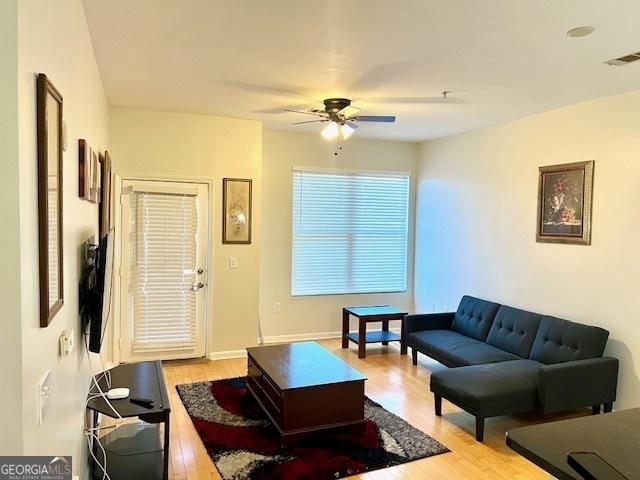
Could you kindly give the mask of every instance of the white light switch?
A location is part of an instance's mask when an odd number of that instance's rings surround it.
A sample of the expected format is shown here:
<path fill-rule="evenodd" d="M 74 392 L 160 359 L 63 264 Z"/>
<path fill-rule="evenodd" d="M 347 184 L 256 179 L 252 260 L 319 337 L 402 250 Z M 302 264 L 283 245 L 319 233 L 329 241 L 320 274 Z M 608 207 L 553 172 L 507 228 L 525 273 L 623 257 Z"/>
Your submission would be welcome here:
<path fill-rule="evenodd" d="M 52 381 L 52 374 L 50 370 L 48 370 L 41 379 L 37 387 L 38 425 L 41 425 L 43 422 L 50 405 Z"/>
<path fill-rule="evenodd" d="M 237 258 L 235 257 L 229 257 L 229 269 L 236 269 L 238 266 Z"/>
<path fill-rule="evenodd" d="M 274 303 L 274 307 L 273 309 L 274 313 L 279 313 L 281 310 L 281 306 L 280 302 L 276 302 Z"/>

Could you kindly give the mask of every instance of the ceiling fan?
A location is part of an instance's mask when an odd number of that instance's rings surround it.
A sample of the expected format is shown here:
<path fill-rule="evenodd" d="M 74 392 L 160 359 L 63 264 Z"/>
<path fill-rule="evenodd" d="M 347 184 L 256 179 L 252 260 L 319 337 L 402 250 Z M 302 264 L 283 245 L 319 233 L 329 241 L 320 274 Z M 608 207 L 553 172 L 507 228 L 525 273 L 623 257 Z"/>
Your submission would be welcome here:
<path fill-rule="evenodd" d="M 338 137 L 345 139 L 349 138 L 355 131 L 358 127 L 357 122 L 373 122 L 392 123 L 396 121 L 396 116 L 363 115 L 359 115 L 360 109 L 351 105 L 351 100 L 343 98 L 330 98 L 324 100 L 325 110 L 317 109 L 311 109 L 306 111 L 289 109 L 285 109 L 285 111 L 316 116 L 316 120 L 293 122 L 294 125 L 301 124 L 321 122 L 328 122 L 328 125 L 321 132 L 322 136 L 328 139 L 334 139 Z"/>

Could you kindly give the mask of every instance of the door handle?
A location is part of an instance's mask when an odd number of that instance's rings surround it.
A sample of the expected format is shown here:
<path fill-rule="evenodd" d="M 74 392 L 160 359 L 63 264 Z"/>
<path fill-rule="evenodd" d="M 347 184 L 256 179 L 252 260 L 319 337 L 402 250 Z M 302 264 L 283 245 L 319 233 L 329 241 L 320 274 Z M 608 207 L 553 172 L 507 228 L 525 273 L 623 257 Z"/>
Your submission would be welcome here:
<path fill-rule="evenodd" d="M 197 291 L 203 288 L 204 288 L 205 284 L 202 282 L 198 282 L 198 283 L 193 285 L 193 287 L 192 287 L 194 291 Z"/>

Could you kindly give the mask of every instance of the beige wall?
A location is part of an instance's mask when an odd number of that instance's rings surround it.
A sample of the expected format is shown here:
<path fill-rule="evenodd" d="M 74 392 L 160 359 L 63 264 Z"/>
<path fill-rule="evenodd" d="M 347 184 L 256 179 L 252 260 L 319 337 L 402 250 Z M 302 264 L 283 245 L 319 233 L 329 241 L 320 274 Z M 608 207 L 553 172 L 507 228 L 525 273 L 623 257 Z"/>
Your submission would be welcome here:
<path fill-rule="evenodd" d="M 635 299 L 638 294 L 640 224 L 637 220 L 637 210 L 640 205 L 640 133 L 640 91 L 601 99 L 552 111 L 513 122 L 422 144 L 417 211 L 415 293 L 417 310 L 425 312 L 450 306 L 455 308 L 462 294 L 468 293 L 523 308 L 603 327 L 611 332 L 606 354 L 619 357 L 621 364 L 617 409 L 640 406 L 640 327 Z M 592 246 L 582 246 L 535 243 L 538 166 L 595 159 Z"/>
<path fill-rule="evenodd" d="M 18 76 L 17 43 L 17 0 L 0 1 L 0 106 L 0 185 L 0 228 L 3 233 L 0 237 L 0 326 L 2 333 L 0 337 L 0 396 L 0 426 L 0 455 L 19 454 L 22 450 L 22 444 L 18 439 L 22 439 L 22 393 L 20 389 L 21 381 L 21 347 L 20 260 L 19 162 L 18 149 L 18 124 L 16 120 L 18 116 L 17 83 Z"/>
<path fill-rule="evenodd" d="M 262 131 L 260 122 L 221 117 L 116 108 L 111 108 L 111 152 L 115 172 L 122 177 L 155 178 L 193 178 L 211 180 L 213 186 L 211 212 L 211 238 L 213 257 L 209 259 L 209 296 L 212 320 L 208 326 L 208 353 L 215 353 L 241 350 L 256 343 L 258 318 L 258 288 L 260 243 Z M 253 224 L 251 245 L 225 245 L 221 244 L 222 182 L 223 177 L 253 178 Z M 238 258 L 238 268 L 232 271 L 228 268 L 228 257 Z"/>
<path fill-rule="evenodd" d="M 22 348 L 22 386 L 23 404 L 23 453 L 29 455 L 74 455 L 74 473 L 79 473 L 86 468 L 86 450 L 83 432 L 85 401 L 90 379 L 87 357 L 81 339 L 78 312 L 78 287 L 81 264 L 81 244 L 97 233 L 98 207 L 78 199 L 77 193 L 78 164 L 77 153 L 78 138 L 85 138 L 95 147 L 103 151 L 108 145 L 108 110 L 85 19 L 81 0 L 54 2 L 47 0 L 20 0 L 18 13 L 19 37 L 19 74 L 18 78 L 21 234 Z M 64 305 L 47 329 L 39 327 L 38 259 L 38 229 L 35 82 L 37 72 L 45 72 L 64 97 L 64 116 L 68 129 L 68 149 L 64 155 L 63 172 L 64 236 Z M 37 426 L 36 385 L 48 368 L 53 372 L 51 406 L 43 425 Z M 74 330 L 76 345 L 73 355 L 63 358 L 58 356 L 58 338 L 64 329 Z"/>
<path fill-rule="evenodd" d="M 290 293 L 291 275 L 291 258 L 292 166 L 306 166 L 353 169 L 407 171 L 412 173 L 410 210 L 409 219 L 413 219 L 418 146 L 412 143 L 371 140 L 352 137 L 338 156 L 333 155 L 330 145 L 319 135 L 265 130 L 263 134 L 263 227 L 260 278 L 260 310 L 261 334 L 267 340 L 279 340 L 283 335 L 290 338 L 322 335 L 333 335 L 341 329 L 341 307 L 348 305 L 378 304 L 389 303 L 409 310 L 413 310 L 413 221 L 410 222 L 408 289 L 407 293 L 292 297 Z M 281 302 L 281 312 L 274 313 L 274 302 Z"/>

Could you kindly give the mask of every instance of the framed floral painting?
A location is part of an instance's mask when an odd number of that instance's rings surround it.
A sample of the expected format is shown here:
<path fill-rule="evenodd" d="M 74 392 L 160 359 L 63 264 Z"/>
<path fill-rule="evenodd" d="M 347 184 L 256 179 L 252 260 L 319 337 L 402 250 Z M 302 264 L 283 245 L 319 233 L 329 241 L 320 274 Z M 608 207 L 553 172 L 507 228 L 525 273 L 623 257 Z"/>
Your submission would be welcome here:
<path fill-rule="evenodd" d="M 588 161 L 559 165 L 539 167 L 538 209 L 537 222 L 537 242 L 591 245 L 591 222 L 594 161 Z"/>
<path fill-rule="evenodd" d="M 251 244 L 252 204 L 252 179 L 223 178 L 223 238 L 222 242 L 225 244 Z"/>

